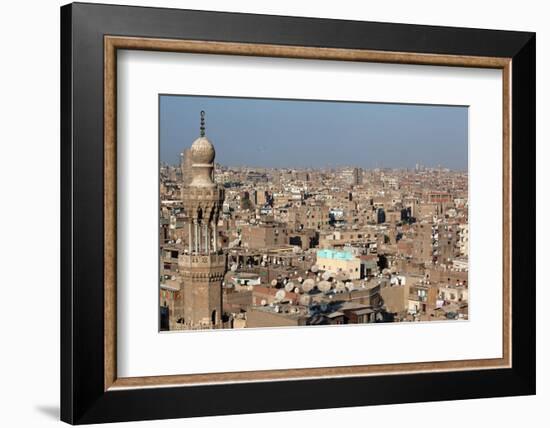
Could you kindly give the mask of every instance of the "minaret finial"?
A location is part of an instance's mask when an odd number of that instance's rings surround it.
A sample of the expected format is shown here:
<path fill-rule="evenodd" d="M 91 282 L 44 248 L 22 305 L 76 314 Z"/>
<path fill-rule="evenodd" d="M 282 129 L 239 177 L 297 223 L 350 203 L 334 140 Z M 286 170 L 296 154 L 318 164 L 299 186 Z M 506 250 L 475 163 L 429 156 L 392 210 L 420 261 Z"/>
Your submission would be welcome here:
<path fill-rule="evenodd" d="M 202 137 L 206 136 L 205 135 L 205 112 L 203 109 L 200 113 L 201 118 L 200 135 Z"/>

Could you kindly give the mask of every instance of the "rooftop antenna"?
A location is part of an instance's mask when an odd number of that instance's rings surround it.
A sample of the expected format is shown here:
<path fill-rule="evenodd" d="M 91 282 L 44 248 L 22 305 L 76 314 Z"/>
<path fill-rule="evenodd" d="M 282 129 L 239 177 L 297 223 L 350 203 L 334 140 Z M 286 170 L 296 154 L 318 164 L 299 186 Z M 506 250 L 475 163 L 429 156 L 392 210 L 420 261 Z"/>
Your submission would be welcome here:
<path fill-rule="evenodd" d="M 203 110 L 202 109 L 200 113 L 201 121 L 200 132 L 200 136 L 203 137 L 205 136 L 205 111 Z"/>

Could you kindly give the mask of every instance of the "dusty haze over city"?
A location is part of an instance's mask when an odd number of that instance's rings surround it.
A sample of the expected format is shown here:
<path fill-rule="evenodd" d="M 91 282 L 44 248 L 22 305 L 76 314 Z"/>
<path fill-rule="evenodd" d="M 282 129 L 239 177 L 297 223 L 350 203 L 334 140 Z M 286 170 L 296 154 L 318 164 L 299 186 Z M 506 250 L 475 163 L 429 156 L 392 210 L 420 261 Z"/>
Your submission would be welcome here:
<path fill-rule="evenodd" d="M 468 316 L 468 113 L 466 107 L 432 106 L 174 96 L 160 96 L 160 190 L 159 235 L 160 257 L 160 330 L 182 330 L 360 324 L 365 323 L 467 320 Z"/>

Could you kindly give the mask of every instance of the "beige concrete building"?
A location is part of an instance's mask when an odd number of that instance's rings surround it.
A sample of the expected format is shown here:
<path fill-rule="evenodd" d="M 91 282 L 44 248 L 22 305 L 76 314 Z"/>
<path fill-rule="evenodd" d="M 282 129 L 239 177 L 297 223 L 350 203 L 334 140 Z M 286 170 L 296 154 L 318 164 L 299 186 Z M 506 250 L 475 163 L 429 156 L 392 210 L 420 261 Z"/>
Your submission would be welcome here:
<path fill-rule="evenodd" d="M 266 221 L 256 225 L 247 225 L 242 227 L 242 234 L 241 236 L 242 246 L 247 248 L 254 249 L 275 247 L 284 245 L 288 245 L 289 241 L 287 227 L 283 224 L 271 221 Z"/>
<path fill-rule="evenodd" d="M 362 262 L 360 258 L 355 256 L 350 252 L 343 251 L 328 250 L 317 250 L 317 259 L 316 263 L 319 269 L 336 273 L 341 272 L 346 273 L 350 279 L 359 279 L 363 277 L 364 273 L 362 267 Z"/>
<path fill-rule="evenodd" d="M 387 312 L 397 314 L 406 312 L 408 308 L 409 289 L 409 285 L 405 283 L 406 284 L 401 285 L 397 284 L 393 285 L 389 284 L 385 287 L 381 287 L 380 293 L 383 303 L 386 308 Z"/>
<path fill-rule="evenodd" d="M 307 317 L 299 313 L 286 313 L 270 307 L 252 307 L 247 313 L 246 328 L 273 327 L 275 326 L 280 327 L 288 326 L 286 327 L 306 325 L 307 321 Z"/>

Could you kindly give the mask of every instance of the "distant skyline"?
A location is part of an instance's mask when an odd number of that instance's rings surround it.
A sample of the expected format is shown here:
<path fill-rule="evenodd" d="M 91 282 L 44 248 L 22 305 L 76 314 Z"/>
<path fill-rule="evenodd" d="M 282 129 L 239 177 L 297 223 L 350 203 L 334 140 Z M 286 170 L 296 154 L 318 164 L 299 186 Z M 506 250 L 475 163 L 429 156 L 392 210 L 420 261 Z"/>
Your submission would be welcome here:
<path fill-rule="evenodd" d="M 464 106 L 444 106 L 328 101 L 317 101 L 160 95 L 160 160 L 165 163 L 178 165 L 180 153 L 199 136 L 200 110 L 206 111 L 206 135 L 216 148 L 216 162 L 228 166 L 239 166 L 285 168 L 317 168 L 350 166 L 366 168 L 414 168 L 417 163 L 429 167 L 441 167 L 466 171 L 468 166 L 468 108 Z"/>

